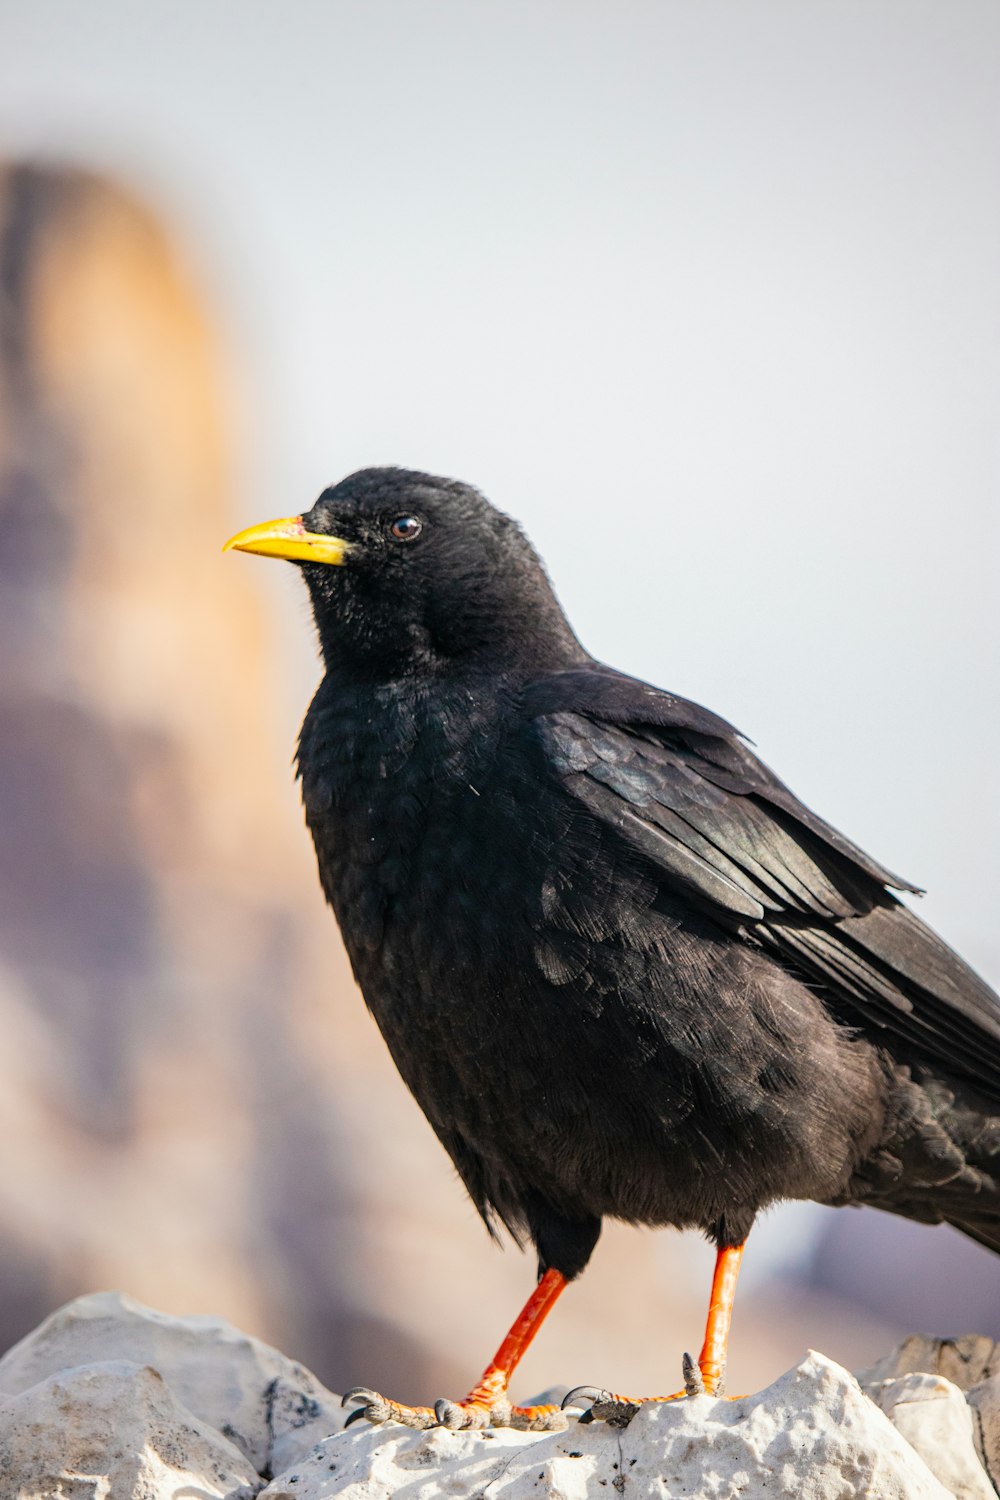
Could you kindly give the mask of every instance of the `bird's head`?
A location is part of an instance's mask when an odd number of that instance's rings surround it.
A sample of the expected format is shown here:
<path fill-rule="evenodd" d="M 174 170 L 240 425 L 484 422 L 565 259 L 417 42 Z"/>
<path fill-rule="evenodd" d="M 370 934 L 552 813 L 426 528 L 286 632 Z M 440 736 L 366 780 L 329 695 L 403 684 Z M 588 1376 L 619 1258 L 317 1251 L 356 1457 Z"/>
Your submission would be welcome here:
<path fill-rule="evenodd" d="M 518 525 L 472 488 L 459 482 L 392 467 L 362 470 L 325 490 L 307 513 L 249 528 L 225 543 L 230 548 L 291 560 L 300 566 L 309 590 L 321 647 L 328 664 L 343 663 L 380 679 L 445 670 L 461 661 L 481 656 L 496 666 L 527 664 L 549 667 L 579 662 L 584 655 L 556 600 L 540 560 Z"/>

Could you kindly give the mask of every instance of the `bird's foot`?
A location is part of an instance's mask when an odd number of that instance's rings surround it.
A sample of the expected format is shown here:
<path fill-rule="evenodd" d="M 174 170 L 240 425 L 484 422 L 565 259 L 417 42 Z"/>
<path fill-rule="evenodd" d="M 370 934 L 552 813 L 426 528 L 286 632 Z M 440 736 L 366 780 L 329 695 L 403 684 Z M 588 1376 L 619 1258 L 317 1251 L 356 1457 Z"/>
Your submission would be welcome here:
<path fill-rule="evenodd" d="M 428 1407 L 415 1407 L 395 1402 L 368 1388 L 358 1386 L 351 1389 L 343 1396 L 341 1405 L 345 1407 L 354 1402 L 360 1403 L 347 1419 L 345 1427 L 362 1420 L 375 1425 L 394 1421 L 418 1430 L 429 1428 L 438 1425 L 438 1419 L 434 1410 Z"/>
<path fill-rule="evenodd" d="M 441 1426 L 453 1430 L 478 1429 L 490 1427 L 510 1427 L 522 1430 L 539 1431 L 562 1430 L 568 1421 L 559 1405 L 515 1406 L 508 1400 L 505 1391 L 476 1389 L 460 1401 L 441 1399 L 432 1407 L 410 1406 L 390 1400 L 365 1387 L 356 1387 L 345 1394 L 341 1404 L 360 1403 L 348 1419 L 346 1426 L 363 1419 L 375 1425 L 394 1421 L 418 1430 Z"/>
<path fill-rule="evenodd" d="M 682 1362 L 685 1388 L 669 1395 L 634 1397 L 615 1394 L 603 1389 L 585 1386 L 576 1387 L 563 1398 L 563 1409 L 589 1401 L 590 1407 L 580 1419 L 581 1423 L 603 1421 L 614 1427 L 627 1427 L 642 1405 L 669 1402 L 705 1394 L 722 1397 L 724 1382 L 725 1367 L 701 1366 L 686 1352 Z"/>
<path fill-rule="evenodd" d="M 484 1426 L 507 1427 L 528 1431 L 553 1431 L 565 1429 L 568 1421 L 560 1405 L 550 1404 L 519 1406 L 511 1403 L 504 1395 L 487 1407 L 469 1399 L 458 1402 L 439 1400 L 434 1407 L 441 1425 L 452 1428 L 480 1427 Z M 485 1420 L 479 1420 L 481 1413 L 485 1413 Z"/>
<path fill-rule="evenodd" d="M 369 1388 L 356 1387 L 343 1396 L 343 1405 L 358 1403 L 357 1408 L 348 1419 L 348 1424 L 363 1419 L 373 1424 L 396 1422 L 420 1430 L 441 1426 L 452 1430 L 506 1427 L 535 1431 L 561 1430 L 568 1425 L 561 1406 L 554 1405 L 515 1406 L 509 1401 L 508 1388 L 511 1375 L 538 1327 L 565 1286 L 566 1278 L 551 1266 L 544 1273 L 493 1359 L 468 1394 L 461 1401 L 439 1400 L 434 1407 L 412 1407 L 389 1400 Z"/>

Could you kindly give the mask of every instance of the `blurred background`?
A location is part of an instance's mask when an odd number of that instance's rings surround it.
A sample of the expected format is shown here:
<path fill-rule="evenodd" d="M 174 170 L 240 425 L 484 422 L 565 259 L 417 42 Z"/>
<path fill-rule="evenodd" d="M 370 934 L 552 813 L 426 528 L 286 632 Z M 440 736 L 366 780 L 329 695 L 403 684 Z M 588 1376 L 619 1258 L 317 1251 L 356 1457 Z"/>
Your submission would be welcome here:
<path fill-rule="evenodd" d="M 366 1016 L 320 893 L 289 764 L 297 728 L 319 670 L 296 570 L 219 552 L 237 527 L 307 507 L 321 488 L 360 465 L 397 463 L 465 478 L 526 523 L 584 643 L 599 657 L 709 705 L 739 725 L 804 799 L 890 866 L 929 888 L 920 910 L 995 985 L 1000 979 L 997 765 L 1000 350 L 1000 12 L 992 0 L 421 0 L 187 0 L 3 0 L 0 35 L 0 1348 L 69 1296 L 112 1285 L 169 1312 L 218 1312 L 301 1358 L 335 1389 L 361 1381 L 422 1400 L 467 1388 L 534 1280 L 531 1260 L 491 1246 Z M 1000 1333 L 1000 1261 L 955 1234 L 855 1211 L 784 1206 L 755 1230 L 735 1319 L 730 1387 L 744 1390 L 774 1377 L 810 1345 L 857 1366 L 909 1331 Z M 612 1227 L 526 1363 L 519 1395 L 554 1381 L 664 1388 L 700 1338 L 713 1256 L 696 1237 Z"/>

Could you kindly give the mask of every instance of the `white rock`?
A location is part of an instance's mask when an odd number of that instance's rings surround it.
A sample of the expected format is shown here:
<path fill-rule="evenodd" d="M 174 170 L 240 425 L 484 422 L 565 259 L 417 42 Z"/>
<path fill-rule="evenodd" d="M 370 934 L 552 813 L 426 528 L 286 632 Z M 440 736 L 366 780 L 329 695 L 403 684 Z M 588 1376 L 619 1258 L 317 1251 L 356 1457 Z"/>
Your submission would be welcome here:
<path fill-rule="evenodd" d="M 490 1494 L 490 1500 L 517 1500 L 542 1494 L 557 1500 L 583 1500 L 609 1488 L 623 1495 L 732 1500 L 766 1496 L 768 1500 L 841 1500 L 866 1494 L 882 1500 L 948 1500 L 949 1492 L 847 1372 L 821 1355 L 810 1354 L 803 1363 L 760 1394 L 731 1401 L 703 1398 L 643 1408 L 621 1433 L 597 1423 L 552 1434 L 487 1433 L 354 1428 L 326 1441 L 263 1490 L 259 1500 L 376 1500 L 405 1493 L 407 1500 Z"/>
<path fill-rule="evenodd" d="M 973 1421 L 976 1446 L 980 1459 L 995 1489 L 1000 1493 L 1000 1375 L 995 1375 L 972 1388 L 968 1394 L 968 1402 Z"/>
<path fill-rule="evenodd" d="M 866 1392 L 888 1416 L 899 1433 L 906 1439 L 944 1486 L 958 1500 L 997 1500 L 976 1449 L 973 1416 L 962 1392 L 955 1384 L 940 1375 L 913 1373 L 863 1386 Z"/>
<path fill-rule="evenodd" d="M 983 1468 L 995 1491 L 1000 1494 L 1000 1343 L 986 1336 L 970 1335 L 948 1339 L 916 1334 L 910 1336 L 868 1370 L 859 1373 L 858 1380 L 874 1396 L 874 1386 L 892 1377 L 921 1372 L 941 1376 L 966 1394 L 973 1430 L 974 1447 Z M 909 1428 L 905 1418 L 898 1424 L 938 1474 L 943 1478 L 944 1472 L 916 1432 L 926 1426 L 929 1442 L 941 1449 L 953 1441 L 964 1447 L 964 1439 L 945 1437 L 946 1418 L 939 1425 L 922 1413 Z"/>
<path fill-rule="evenodd" d="M 967 1391 L 987 1378 L 1000 1372 L 1000 1349 L 990 1337 L 969 1334 L 959 1338 L 943 1339 L 914 1333 L 869 1369 L 859 1372 L 857 1378 L 864 1387 L 895 1376 L 911 1373 L 939 1374 L 963 1391 Z"/>
<path fill-rule="evenodd" d="M 261 1486 L 257 1472 L 237 1447 L 181 1406 L 156 1370 L 125 1362 L 93 1364 L 51 1376 L 18 1395 L 0 1398 L 0 1492 L 4 1500 L 170 1500 L 180 1496 L 209 1500 L 251 1500 Z"/>
<path fill-rule="evenodd" d="M 17 1395 L 56 1373 L 98 1362 L 120 1360 L 150 1366 L 161 1374 L 181 1404 L 239 1448 L 261 1475 L 279 1473 L 317 1442 L 342 1428 L 346 1417 L 337 1398 L 300 1365 L 221 1319 L 205 1317 L 174 1317 L 154 1311 L 119 1293 L 105 1292 L 81 1297 L 61 1308 L 0 1359 L 0 1392 Z"/>
<path fill-rule="evenodd" d="M 251 1500 L 308 1500 L 455 1497 L 502 1500 L 545 1494 L 557 1500 L 580 1500 L 609 1491 L 640 1497 L 711 1500 L 850 1500 L 861 1495 L 895 1500 L 994 1500 L 975 1449 L 1000 1472 L 1000 1372 L 993 1341 L 911 1338 L 867 1374 L 872 1401 L 844 1369 L 814 1354 L 764 1392 L 732 1401 L 704 1398 L 643 1408 L 624 1432 L 596 1422 L 557 1433 L 410 1431 L 399 1426 L 343 1428 L 340 1403 L 302 1367 L 218 1319 L 167 1317 L 111 1292 L 81 1298 L 56 1313 L 0 1360 L 0 1500 Z M 967 1405 L 950 1374 L 972 1385 Z"/>

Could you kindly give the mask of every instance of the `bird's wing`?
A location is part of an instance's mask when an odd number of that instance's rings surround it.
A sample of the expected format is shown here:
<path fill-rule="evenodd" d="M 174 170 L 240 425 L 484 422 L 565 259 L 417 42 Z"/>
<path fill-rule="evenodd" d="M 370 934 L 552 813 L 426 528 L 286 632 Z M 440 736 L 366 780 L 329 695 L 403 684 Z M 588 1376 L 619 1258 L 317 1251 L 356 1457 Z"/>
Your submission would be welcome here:
<path fill-rule="evenodd" d="M 756 756 L 734 728 L 707 710 L 614 672 L 597 668 L 560 674 L 533 685 L 524 704 L 540 740 L 547 768 L 569 794 L 656 872 L 661 884 L 743 939 L 765 946 L 824 988 L 845 1018 L 899 1035 L 911 1044 L 918 1058 L 961 1071 L 997 1093 L 1000 1088 L 1000 998 L 890 892 L 890 888 L 915 892 L 919 889 L 889 872 L 802 805 Z"/>

